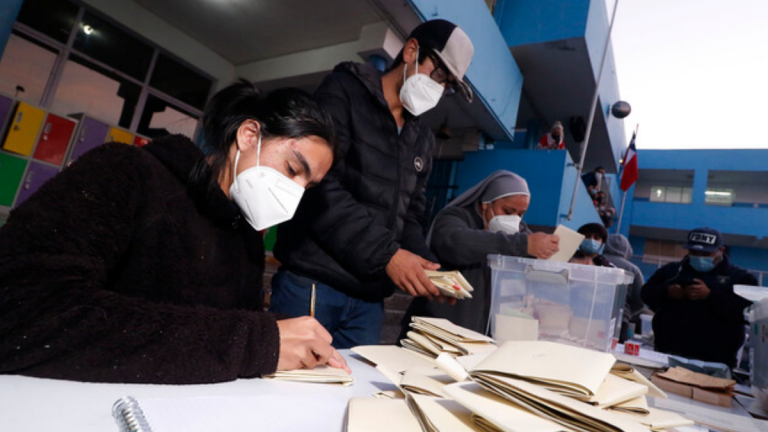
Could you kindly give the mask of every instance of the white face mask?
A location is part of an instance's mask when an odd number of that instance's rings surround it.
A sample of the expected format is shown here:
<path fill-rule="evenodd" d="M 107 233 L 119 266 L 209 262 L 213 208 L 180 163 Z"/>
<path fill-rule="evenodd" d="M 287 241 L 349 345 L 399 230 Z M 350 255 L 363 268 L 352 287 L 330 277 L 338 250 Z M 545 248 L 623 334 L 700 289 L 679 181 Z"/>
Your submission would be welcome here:
<path fill-rule="evenodd" d="M 499 232 L 504 232 L 511 235 L 518 234 L 522 218 L 517 215 L 501 215 L 497 216 L 493 215 L 493 211 L 491 209 L 492 218 L 489 222 L 489 231 L 494 233 Z"/>
<path fill-rule="evenodd" d="M 288 220 L 292 218 L 298 206 L 305 189 L 275 169 L 268 167 L 260 166 L 261 135 L 259 134 L 257 152 L 257 166 L 245 170 L 236 176 L 230 190 L 230 196 L 239 207 L 250 225 L 257 230 L 263 230 Z M 234 170 L 236 174 L 241 150 L 237 150 Z"/>
<path fill-rule="evenodd" d="M 406 79 L 407 63 L 404 68 L 404 83 L 399 94 L 401 102 L 408 111 L 415 116 L 420 115 L 436 106 L 444 92 L 443 86 L 426 75 L 418 73 L 418 49 L 417 47 L 416 62 L 416 72 L 410 77 Z"/>

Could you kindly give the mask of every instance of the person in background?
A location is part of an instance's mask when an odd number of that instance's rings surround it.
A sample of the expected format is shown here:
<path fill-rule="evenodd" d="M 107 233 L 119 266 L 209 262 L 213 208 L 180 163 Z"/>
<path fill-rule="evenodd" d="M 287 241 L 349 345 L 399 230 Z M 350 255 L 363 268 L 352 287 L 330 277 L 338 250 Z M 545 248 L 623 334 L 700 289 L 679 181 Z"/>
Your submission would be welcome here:
<path fill-rule="evenodd" d="M 683 247 L 689 251 L 688 255 L 680 261 L 667 264 L 656 271 L 642 288 L 642 299 L 655 313 L 652 321 L 655 350 L 662 352 L 700 360 L 724 363 L 732 368 L 736 366 L 737 354 L 745 339 L 744 308 L 752 303 L 733 292 L 734 284 L 757 285 L 757 279 L 745 270 L 731 263 L 725 251 L 722 234 L 714 229 L 706 227 L 691 230 Z"/>
<path fill-rule="evenodd" d="M 601 223 L 589 223 L 581 226 L 577 232 L 585 236 L 585 238 L 577 251 L 571 261 L 576 263 L 598 265 L 596 266 L 614 267 L 600 252 L 607 239 L 607 230 Z"/>
<path fill-rule="evenodd" d="M 604 191 L 598 191 L 595 196 L 595 201 L 596 209 L 603 223 L 606 228 L 610 228 L 613 223 L 613 217 L 615 214 L 615 208 L 608 203 L 606 195 Z"/>
<path fill-rule="evenodd" d="M 595 200 L 597 192 L 601 190 L 602 182 L 604 179 L 605 174 L 605 170 L 603 166 L 598 166 L 591 172 L 582 175 L 582 179 L 592 199 Z"/>
<path fill-rule="evenodd" d="M 561 150 L 565 148 L 564 141 L 564 130 L 562 125 L 560 121 L 555 121 L 550 131 L 543 136 L 537 146 L 538 149 Z"/>
<path fill-rule="evenodd" d="M 426 240 L 444 269 L 459 270 L 475 289 L 472 299 L 462 300 L 453 305 L 443 303 L 429 302 L 422 297 L 413 300 L 403 321 L 403 336 L 407 331 L 411 316 L 430 316 L 448 319 L 456 324 L 486 334 L 491 298 L 490 269 L 487 263 L 487 254 L 498 254 L 516 256 L 530 256 L 546 260 L 559 250 L 559 237 L 544 233 L 532 233 L 523 220 L 530 203 L 531 197 L 526 180 L 510 171 L 499 170 L 468 190 L 452 201 L 437 214 Z"/>
<path fill-rule="evenodd" d="M 305 189 L 319 183 L 332 165 L 334 138 L 332 121 L 308 95 L 297 90 L 278 90 L 263 98 L 250 83 L 241 82 L 222 90 L 210 100 L 203 117 L 205 152 L 182 134 L 159 138 L 142 148 L 116 143 L 105 144 L 83 155 L 12 212 L 0 233 L 0 373 L 82 381 L 172 384 L 209 383 L 262 376 L 273 372 L 323 364 L 348 369 L 342 357 L 331 347 L 331 335 L 311 317 L 280 320 L 263 310 L 261 288 L 265 257 L 261 230 L 291 218 Z"/>
<path fill-rule="evenodd" d="M 331 113 L 338 136 L 339 156 L 329 175 L 302 203 L 300 216 L 278 228 L 275 256 L 283 264 L 273 279 L 271 310 L 291 316 L 304 314 L 312 292 L 316 292 L 316 318 L 332 333 L 336 348 L 379 343 L 384 314 L 383 299 L 391 295 L 396 287 L 415 297 L 442 298 L 424 271 L 440 268 L 425 242 L 423 227 L 426 205 L 425 189 L 431 168 L 434 135 L 420 116 L 437 105 L 443 95 L 458 92 L 469 102 L 473 92 L 462 80 L 475 50 L 463 29 L 445 20 L 432 20 L 421 24 L 413 30 L 388 72 L 382 74 L 369 64 L 342 63 L 325 79 L 316 92 L 319 103 Z"/>
<path fill-rule="evenodd" d="M 624 342 L 629 336 L 629 332 L 630 324 L 639 322 L 639 314 L 645 307 L 641 298 L 641 290 L 645 282 L 644 276 L 638 267 L 629 260 L 633 253 L 629 240 L 624 236 L 620 234 L 610 234 L 607 238 L 603 253 L 605 259 L 616 267 L 620 268 L 631 274 L 634 278 L 632 284 L 628 287 L 624 307 L 624 314 L 620 336 L 620 342 Z"/>

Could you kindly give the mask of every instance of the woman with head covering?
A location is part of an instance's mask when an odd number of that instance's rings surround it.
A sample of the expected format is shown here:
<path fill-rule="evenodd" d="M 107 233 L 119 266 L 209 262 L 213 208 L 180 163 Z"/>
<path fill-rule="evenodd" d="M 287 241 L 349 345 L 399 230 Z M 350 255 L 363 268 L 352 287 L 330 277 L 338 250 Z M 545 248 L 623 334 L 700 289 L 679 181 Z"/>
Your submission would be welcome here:
<path fill-rule="evenodd" d="M 411 316 L 432 316 L 449 319 L 456 324 L 482 333 L 486 332 L 491 299 L 490 286 L 490 270 L 487 264 L 487 254 L 499 254 L 517 256 L 531 256 L 543 259 L 548 258 L 558 250 L 558 236 L 541 233 L 532 233 L 522 219 L 530 203 L 530 194 L 526 180 L 510 171 L 499 170 L 459 196 L 438 213 L 429 231 L 427 243 L 438 258 L 444 270 L 459 270 L 475 289 L 472 299 L 458 301 L 455 305 L 431 302 L 424 298 L 417 298 L 413 300 L 404 320 L 404 333 Z"/>

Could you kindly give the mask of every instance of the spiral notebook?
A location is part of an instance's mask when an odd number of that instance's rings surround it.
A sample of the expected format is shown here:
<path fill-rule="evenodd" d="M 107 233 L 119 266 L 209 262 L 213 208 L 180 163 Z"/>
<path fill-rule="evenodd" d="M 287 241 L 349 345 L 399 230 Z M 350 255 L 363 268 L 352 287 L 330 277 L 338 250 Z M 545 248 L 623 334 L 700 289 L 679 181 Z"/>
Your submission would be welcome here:
<path fill-rule="evenodd" d="M 117 400 L 113 406 L 112 413 L 120 432 L 251 432 L 259 430 L 270 431 L 286 431 L 327 429 L 342 431 L 347 401 L 336 397 L 319 397 L 315 394 L 270 394 L 235 397 L 236 396 L 172 398 L 137 398 L 129 396 Z"/>

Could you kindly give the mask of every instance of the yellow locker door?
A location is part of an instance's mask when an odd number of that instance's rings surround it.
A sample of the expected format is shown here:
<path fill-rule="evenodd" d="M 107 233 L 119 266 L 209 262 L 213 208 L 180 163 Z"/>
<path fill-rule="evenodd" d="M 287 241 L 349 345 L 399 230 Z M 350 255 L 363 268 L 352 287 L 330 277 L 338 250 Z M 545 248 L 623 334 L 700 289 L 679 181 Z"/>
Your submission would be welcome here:
<path fill-rule="evenodd" d="M 134 135 L 129 132 L 123 130 L 114 126 L 110 128 L 107 138 L 107 143 L 112 141 L 132 145 L 134 139 Z"/>
<path fill-rule="evenodd" d="M 39 108 L 35 107 L 23 102 L 19 102 L 14 114 L 6 139 L 3 145 L 3 149 L 19 154 L 28 156 L 31 155 L 45 117 L 45 111 Z"/>

